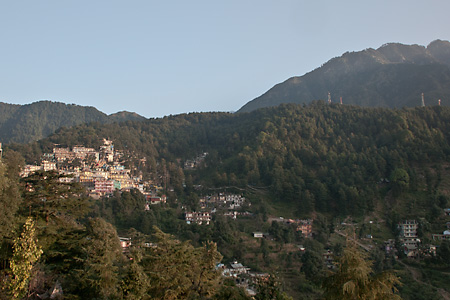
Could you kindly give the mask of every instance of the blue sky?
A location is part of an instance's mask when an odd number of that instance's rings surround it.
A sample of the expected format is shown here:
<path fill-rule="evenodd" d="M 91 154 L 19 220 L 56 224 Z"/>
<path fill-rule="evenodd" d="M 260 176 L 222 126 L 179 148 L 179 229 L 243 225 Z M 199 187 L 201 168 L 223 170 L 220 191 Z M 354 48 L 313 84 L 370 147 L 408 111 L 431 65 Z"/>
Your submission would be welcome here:
<path fill-rule="evenodd" d="M 171 114 L 213 111 L 235 111 L 249 101 L 261 95 L 274 85 L 294 76 L 300 76 L 318 67 L 330 59 L 346 52 L 378 47 L 387 42 L 427 45 L 435 39 L 450 40 L 450 1 L 442 0 L 420 1 L 416 0 L 376 1 L 301 1 L 275 0 L 179 1 L 82 1 L 6 1 L 0 0 L 0 102 L 25 104 L 41 100 L 48 100 L 94 107 L 108 114 L 124 110 L 136 112 L 146 117 L 160 117 Z"/>

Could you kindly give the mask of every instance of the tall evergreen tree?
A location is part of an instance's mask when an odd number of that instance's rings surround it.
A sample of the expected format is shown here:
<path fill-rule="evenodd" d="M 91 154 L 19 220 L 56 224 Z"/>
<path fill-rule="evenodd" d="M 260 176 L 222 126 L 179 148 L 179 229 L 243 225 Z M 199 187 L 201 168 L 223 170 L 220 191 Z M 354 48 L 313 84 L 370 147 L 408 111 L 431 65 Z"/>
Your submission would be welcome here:
<path fill-rule="evenodd" d="M 4 241 L 5 238 L 11 235 L 12 231 L 16 225 L 16 214 L 20 204 L 21 200 L 18 187 L 14 180 L 10 178 L 7 173 L 7 166 L 0 159 L 0 241 Z"/>
<path fill-rule="evenodd" d="M 54 171 L 38 171 L 31 175 L 22 179 L 23 200 L 23 204 L 20 209 L 20 213 L 25 216 L 29 215 L 34 217 L 37 221 L 36 227 L 38 236 L 44 251 L 50 247 L 60 236 L 78 226 L 77 222 L 88 212 L 89 204 L 88 200 L 84 195 L 84 189 L 79 183 L 63 182 L 68 176 L 61 175 Z"/>
<path fill-rule="evenodd" d="M 373 274 L 372 262 L 368 259 L 366 254 L 358 250 L 356 243 L 349 243 L 339 261 L 337 267 L 337 271 L 325 279 L 324 285 L 325 291 L 325 299 L 336 300 L 341 299 L 345 300 L 362 299 L 372 299 L 376 300 L 383 299 L 389 300 L 394 299 L 402 299 L 396 293 L 396 285 L 400 284 L 399 278 L 390 272 L 384 272 L 377 274 Z"/>
<path fill-rule="evenodd" d="M 34 264 L 38 261 L 42 253 L 42 251 L 38 245 L 35 233 L 35 229 L 34 222 L 31 217 L 29 217 L 23 227 L 23 230 L 20 235 L 14 240 L 13 255 L 10 261 L 11 276 L 9 284 L 9 289 L 13 299 L 22 299 L 28 291 L 28 285 Z"/>
<path fill-rule="evenodd" d="M 220 261 L 222 257 L 218 251 L 214 243 L 206 243 L 203 247 L 195 248 L 188 242 L 181 242 L 155 228 L 157 241 L 157 247 L 152 248 L 150 255 L 144 263 L 145 269 L 150 278 L 150 287 L 149 294 L 156 299 L 197 299 L 214 295 L 219 286 L 220 274 L 215 268 L 216 264 Z"/>
<path fill-rule="evenodd" d="M 117 233 L 115 229 L 111 224 L 100 218 L 94 218 L 89 220 L 87 227 L 87 235 L 83 247 L 85 250 L 85 260 L 83 268 L 80 272 L 81 294 L 84 298 L 115 299 L 121 299 L 120 276 L 120 266 L 123 265 L 123 257 Z"/>

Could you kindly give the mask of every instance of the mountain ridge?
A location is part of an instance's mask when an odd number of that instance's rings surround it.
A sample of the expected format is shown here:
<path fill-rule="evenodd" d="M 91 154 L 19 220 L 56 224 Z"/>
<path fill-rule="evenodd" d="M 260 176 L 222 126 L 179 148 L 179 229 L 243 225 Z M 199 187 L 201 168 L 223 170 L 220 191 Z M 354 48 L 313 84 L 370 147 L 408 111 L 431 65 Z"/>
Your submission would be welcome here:
<path fill-rule="evenodd" d="M 108 115 L 91 106 L 84 106 L 44 100 L 22 105 L 0 102 L 0 141 L 3 143 L 26 143 L 38 140 L 51 134 L 61 127 L 69 127 L 83 123 L 98 122 L 104 124 L 104 123 L 121 122 L 130 120 L 141 121 L 147 119 L 135 113 L 132 113 L 124 111 Z"/>
<path fill-rule="evenodd" d="M 421 105 L 421 92 L 437 103 L 437 98 L 450 98 L 450 88 L 445 85 L 450 82 L 450 41 L 435 40 L 426 47 L 418 45 L 406 45 L 398 43 L 387 43 L 376 49 L 370 48 L 355 52 L 346 52 L 342 56 L 331 59 L 320 67 L 301 76 L 294 76 L 281 83 L 277 84 L 265 93 L 242 106 L 237 112 L 248 112 L 262 107 L 275 106 L 284 103 L 306 104 L 314 100 L 323 100 L 327 98 L 327 93 L 330 92 L 333 97 L 332 102 L 338 102 L 339 97 L 344 97 L 344 104 L 353 104 L 365 106 L 399 107 Z M 442 105 L 450 105 L 450 100 L 442 101 Z M 395 91 L 398 89 L 403 91 L 399 94 Z M 409 89 L 408 93 L 402 89 Z"/>

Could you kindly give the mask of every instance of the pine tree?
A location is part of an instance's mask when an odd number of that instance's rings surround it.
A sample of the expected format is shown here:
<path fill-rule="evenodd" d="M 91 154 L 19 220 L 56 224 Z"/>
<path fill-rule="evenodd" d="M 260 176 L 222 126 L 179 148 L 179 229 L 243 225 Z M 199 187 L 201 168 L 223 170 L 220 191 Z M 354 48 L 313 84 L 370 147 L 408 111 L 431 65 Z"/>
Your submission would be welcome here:
<path fill-rule="evenodd" d="M 14 240 L 13 255 L 10 261 L 10 267 L 12 275 L 9 284 L 9 289 L 13 299 L 21 299 L 27 293 L 29 280 L 31 276 L 31 272 L 34 264 L 38 261 L 42 253 L 42 251 L 37 244 L 35 233 L 34 221 L 29 217 L 24 224 L 22 234 Z"/>
<path fill-rule="evenodd" d="M 280 283 L 274 275 L 269 275 L 269 277 L 268 278 L 260 279 L 258 282 L 257 289 L 258 293 L 255 295 L 254 299 L 259 300 L 292 300 L 292 298 L 283 292 L 282 291 L 280 287 Z"/>
<path fill-rule="evenodd" d="M 87 236 L 84 246 L 86 258 L 80 280 L 84 290 L 84 297 L 96 297 L 102 299 L 115 299 L 121 298 L 120 281 L 120 270 L 119 266 L 123 264 L 123 257 L 118 236 L 116 230 L 113 225 L 100 218 L 91 218 L 87 225 Z"/>
<path fill-rule="evenodd" d="M 66 233 L 79 228 L 78 221 L 87 213 L 89 206 L 89 200 L 83 196 L 84 190 L 81 184 L 62 182 L 67 176 L 61 175 L 54 171 L 38 171 L 31 175 L 22 179 L 23 197 L 23 204 L 19 210 L 20 213 L 25 216 L 32 215 L 36 220 L 36 230 L 42 246 L 47 255 L 52 255 L 47 250 Z"/>
<path fill-rule="evenodd" d="M 206 243 L 203 247 L 195 248 L 188 242 L 181 242 L 155 228 L 155 235 L 158 240 L 157 247 L 153 248 L 152 252 L 145 265 L 146 271 L 150 278 L 150 294 L 156 299 L 182 299 L 211 297 L 215 293 L 219 286 L 220 274 L 216 271 L 215 266 L 222 258 L 214 243 Z"/>
<path fill-rule="evenodd" d="M 17 184 L 8 176 L 7 167 L 0 159 L 0 241 L 4 241 L 4 237 L 5 238 L 10 236 L 15 226 L 17 225 L 16 220 L 16 214 L 21 200 Z"/>
<path fill-rule="evenodd" d="M 395 293 L 397 290 L 395 286 L 400 284 L 399 278 L 390 272 L 383 272 L 379 274 L 374 274 L 371 261 L 367 259 L 367 255 L 359 251 L 355 243 L 350 243 L 345 250 L 337 266 L 337 272 L 326 278 L 324 283 L 325 293 L 325 299 L 330 299 L 334 300 L 343 299 L 349 300 L 356 299 L 402 299 Z"/>

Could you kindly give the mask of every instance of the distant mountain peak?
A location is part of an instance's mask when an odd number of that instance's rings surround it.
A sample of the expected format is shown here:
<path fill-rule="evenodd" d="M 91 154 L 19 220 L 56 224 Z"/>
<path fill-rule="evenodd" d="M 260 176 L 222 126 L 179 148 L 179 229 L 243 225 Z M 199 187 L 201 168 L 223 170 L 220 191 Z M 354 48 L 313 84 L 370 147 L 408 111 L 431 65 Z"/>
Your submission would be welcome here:
<path fill-rule="evenodd" d="M 107 116 L 116 122 L 129 121 L 142 121 L 146 120 L 146 118 L 134 112 L 122 111 L 117 112 L 109 115 Z"/>
<path fill-rule="evenodd" d="M 442 102 L 442 105 L 450 105 L 450 41 L 435 40 L 426 47 L 417 44 L 409 45 L 398 43 L 387 43 L 376 49 L 370 48 L 355 52 L 346 52 L 342 56 L 331 59 L 320 67 L 302 76 L 293 77 L 275 86 L 259 97 L 245 104 L 238 112 L 248 112 L 259 108 L 278 105 L 282 103 L 309 103 L 315 100 L 325 100 L 329 91 L 336 97 L 344 97 L 343 103 L 366 106 L 397 107 L 420 105 L 420 94 L 425 93 L 429 99 L 438 103 L 437 99 L 448 99 Z"/>

